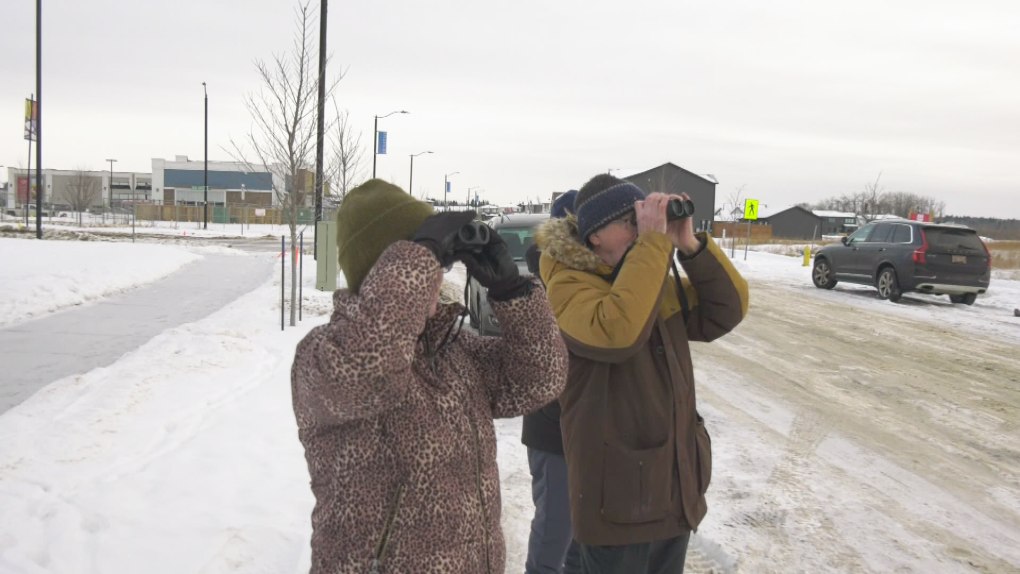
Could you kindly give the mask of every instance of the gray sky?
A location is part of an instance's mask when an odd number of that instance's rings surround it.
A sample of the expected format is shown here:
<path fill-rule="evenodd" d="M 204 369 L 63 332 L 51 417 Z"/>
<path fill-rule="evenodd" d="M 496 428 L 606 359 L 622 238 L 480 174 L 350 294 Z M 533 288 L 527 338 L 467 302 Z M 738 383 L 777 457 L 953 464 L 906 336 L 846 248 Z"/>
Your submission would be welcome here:
<path fill-rule="evenodd" d="M 596 0 L 549 2 L 340 2 L 333 0 L 328 23 L 333 69 L 349 67 L 337 95 L 365 136 L 366 164 L 371 169 L 372 116 L 403 108 L 412 112 L 379 122 L 389 134 L 389 155 L 379 157 L 379 175 L 407 188 L 410 153 L 435 151 L 415 159 L 414 191 L 441 197 L 443 173 L 461 172 L 452 178 L 455 196 L 463 201 L 468 186 L 482 186 L 489 201 L 520 201 L 575 187 L 607 168 L 648 169 L 669 160 L 696 173 L 715 173 L 721 197 L 746 183 L 745 195 L 772 205 L 796 203 L 859 190 L 882 171 L 886 190 L 931 194 L 947 201 L 949 213 L 1020 218 L 1020 3 L 1015 0 L 862 0 L 852 3 L 801 1 L 629 2 Z M 295 3 L 288 0 L 174 0 L 44 0 L 44 167 L 104 169 L 104 158 L 118 158 L 117 169 L 150 171 L 152 157 L 202 156 L 202 81 L 210 90 L 210 159 L 228 159 L 229 138 L 242 136 L 250 124 L 241 96 L 259 87 L 252 62 L 291 47 Z M 22 119 L 23 101 L 34 89 L 34 3 L 6 1 L 1 4 L 0 166 L 27 161 Z"/>

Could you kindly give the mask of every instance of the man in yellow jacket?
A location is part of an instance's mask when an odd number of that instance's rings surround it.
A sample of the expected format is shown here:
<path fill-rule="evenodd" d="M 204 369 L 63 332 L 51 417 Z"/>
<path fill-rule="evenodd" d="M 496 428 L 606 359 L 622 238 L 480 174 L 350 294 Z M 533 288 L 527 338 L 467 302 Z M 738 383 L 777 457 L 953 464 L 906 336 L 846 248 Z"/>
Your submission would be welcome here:
<path fill-rule="evenodd" d="M 571 355 L 567 386 L 560 398 L 562 409 L 561 425 L 568 468 L 572 522 L 586 574 L 682 572 L 689 538 L 707 512 L 705 496 L 711 476 L 710 438 L 696 408 L 693 370 L 688 341 L 711 341 L 733 330 L 748 312 L 748 285 L 708 235 L 694 233 L 690 218 L 667 222 L 666 209 L 671 196 L 659 193 L 645 194 L 634 185 L 608 175 L 598 175 L 581 188 L 575 202 L 576 217 L 548 222 L 539 230 L 538 243 L 543 252 L 539 266 L 553 310 Z M 687 279 L 678 277 L 674 258 L 677 251 Z"/>

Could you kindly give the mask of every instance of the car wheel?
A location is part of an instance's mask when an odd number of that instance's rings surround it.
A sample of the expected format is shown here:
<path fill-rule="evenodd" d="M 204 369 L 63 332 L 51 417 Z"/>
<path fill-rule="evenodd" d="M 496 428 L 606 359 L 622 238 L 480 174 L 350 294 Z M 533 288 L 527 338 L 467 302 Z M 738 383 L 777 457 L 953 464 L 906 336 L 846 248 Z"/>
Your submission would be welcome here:
<path fill-rule="evenodd" d="M 834 277 L 831 267 L 826 259 L 817 259 L 812 274 L 813 282 L 816 287 L 822 289 L 832 289 L 836 286 L 837 282 Z"/>
<path fill-rule="evenodd" d="M 961 295 L 949 295 L 950 300 L 954 304 L 962 304 L 963 302 L 963 296 Z"/>
<path fill-rule="evenodd" d="M 971 293 L 962 296 L 961 302 L 966 305 L 971 306 L 976 302 L 977 296 L 976 294 Z"/>
<path fill-rule="evenodd" d="M 876 284 L 880 299 L 896 302 L 901 299 L 902 293 L 898 284 L 898 280 L 894 269 L 890 267 L 886 267 L 880 271 Z"/>

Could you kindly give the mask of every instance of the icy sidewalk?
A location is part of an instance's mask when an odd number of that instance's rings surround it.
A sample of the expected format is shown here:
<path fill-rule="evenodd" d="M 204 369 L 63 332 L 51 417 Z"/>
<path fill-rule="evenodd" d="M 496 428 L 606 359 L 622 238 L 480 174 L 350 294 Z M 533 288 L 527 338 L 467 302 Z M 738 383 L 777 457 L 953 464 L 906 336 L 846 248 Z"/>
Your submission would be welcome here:
<path fill-rule="evenodd" d="M 0 290 L 5 295 L 0 301 L 0 328 L 35 318 L 68 307 L 78 305 L 158 280 L 191 263 L 201 260 L 202 255 L 177 248 L 153 244 L 108 243 L 65 241 L 41 241 L 26 239 L 1 238 L 0 245 Z"/>
<path fill-rule="evenodd" d="M 258 256 L 210 254 L 203 259 L 182 249 L 150 245 L 140 252 L 155 257 L 179 255 L 201 259 L 172 275 L 148 286 L 110 297 L 99 302 L 0 330 L 0 347 L 4 350 L 3 377 L 0 383 L 0 413 L 16 405 L 50 383 L 66 377 L 108 365 L 166 329 L 204 318 L 265 281 L 272 267 L 272 256 Z M 90 268 L 81 268 L 72 276 L 84 284 L 99 284 L 104 280 L 103 269 Z M 51 242 L 57 249 L 80 253 L 79 244 L 68 242 Z M 133 247 L 129 244 L 91 244 L 86 252 L 91 256 L 97 255 L 96 247 Z M 43 243 L 24 240 L 7 240 L 39 245 Z"/>
<path fill-rule="evenodd" d="M 291 409 L 289 371 L 296 343 L 310 328 L 325 321 L 330 305 L 328 295 L 312 290 L 313 279 L 305 281 L 305 317 L 321 315 L 281 334 L 279 323 L 279 275 L 202 321 L 167 330 L 112 365 L 54 383 L 0 417 L 0 565 L 0 573 L 146 573 L 221 572 L 278 573 L 307 571 L 312 500 L 304 458 Z M 314 266 L 309 265 L 305 276 L 314 278 Z"/>

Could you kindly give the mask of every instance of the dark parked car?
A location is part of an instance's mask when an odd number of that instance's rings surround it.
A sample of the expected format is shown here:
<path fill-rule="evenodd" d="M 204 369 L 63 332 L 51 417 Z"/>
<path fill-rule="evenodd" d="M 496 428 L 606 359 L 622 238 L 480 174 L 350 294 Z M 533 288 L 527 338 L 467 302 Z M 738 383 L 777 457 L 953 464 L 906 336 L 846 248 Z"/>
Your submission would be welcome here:
<path fill-rule="evenodd" d="M 816 255 L 812 275 L 815 287 L 831 290 L 839 281 L 876 286 L 881 299 L 897 302 L 903 293 L 914 292 L 949 296 L 953 303 L 972 305 L 979 294 L 984 294 L 989 287 L 991 272 L 991 254 L 975 231 L 966 227 L 953 225 L 939 225 L 908 220 L 884 220 L 864 226 L 839 244 L 823 247 Z"/>
<path fill-rule="evenodd" d="M 536 226 L 549 219 L 549 214 L 511 214 L 509 215 L 497 215 L 487 222 L 490 227 L 500 235 L 507 244 L 510 252 L 518 266 L 522 275 L 528 274 L 525 258 L 525 253 L 534 242 L 534 234 Z M 487 299 L 486 290 L 473 279 L 469 279 L 469 297 L 468 301 L 471 325 L 477 328 L 481 335 L 500 335 L 501 329 L 498 320 L 493 313 Z"/>

